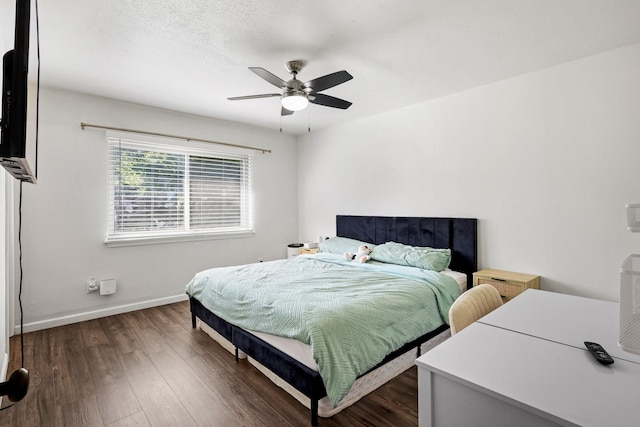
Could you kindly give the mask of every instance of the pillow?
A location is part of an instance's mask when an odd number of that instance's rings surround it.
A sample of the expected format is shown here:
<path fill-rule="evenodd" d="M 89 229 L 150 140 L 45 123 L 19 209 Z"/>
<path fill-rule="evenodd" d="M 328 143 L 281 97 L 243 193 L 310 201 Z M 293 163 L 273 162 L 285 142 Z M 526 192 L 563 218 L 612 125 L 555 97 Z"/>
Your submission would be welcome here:
<path fill-rule="evenodd" d="M 428 247 L 416 247 L 393 242 L 388 242 L 384 244 L 376 246 L 371 254 L 371 258 L 375 260 L 388 263 L 416 267 L 423 269 L 433 270 L 439 272 L 443 270 L 449 266 L 451 259 L 451 249 L 436 249 Z"/>
<path fill-rule="evenodd" d="M 375 245 L 357 240 L 348 238 L 340 237 L 333 237 L 323 241 L 319 245 L 319 252 L 325 252 L 343 255 L 346 252 L 354 253 L 357 252 L 359 246 L 364 245 L 368 246 L 370 249 L 374 249 Z"/>

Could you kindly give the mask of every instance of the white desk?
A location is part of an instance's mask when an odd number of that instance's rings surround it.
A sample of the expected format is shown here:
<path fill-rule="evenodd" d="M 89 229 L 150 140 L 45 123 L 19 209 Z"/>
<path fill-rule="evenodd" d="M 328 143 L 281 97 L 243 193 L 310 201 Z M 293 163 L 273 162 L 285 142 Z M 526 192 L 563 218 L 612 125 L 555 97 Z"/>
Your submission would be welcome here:
<path fill-rule="evenodd" d="M 533 290 L 528 290 L 513 299 L 508 303 L 479 320 L 479 322 L 499 327 L 583 349 L 585 341 L 598 342 L 613 357 L 640 363 L 640 356 L 620 349 L 618 345 L 619 323 L 619 304 L 611 302 L 557 293 Z"/>
<path fill-rule="evenodd" d="M 576 297 L 556 299 L 557 305 L 551 302 L 557 295 L 541 291 L 528 290 L 488 316 L 470 326 L 417 359 L 419 382 L 419 421 L 421 427 L 480 426 L 504 427 L 563 426 L 640 426 L 640 364 L 616 357 L 603 338 L 617 340 L 617 330 L 614 338 L 606 338 L 607 328 L 603 328 L 605 335 L 572 337 L 569 330 L 584 331 L 579 320 L 571 323 L 553 321 L 564 320 L 561 313 L 570 311 Z M 583 346 L 585 339 L 600 342 L 615 359 L 614 365 L 604 366 L 597 363 Z M 534 314 L 537 322 L 544 318 L 549 319 L 551 332 L 545 327 L 531 329 L 526 317 Z M 588 316 L 603 317 L 605 324 L 612 320 L 601 312 L 587 310 Z M 575 316 L 583 316 L 586 312 L 576 309 Z M 594 299 L 576 303 L 579 308 L 582 303 L 591 304 Z M 588 325 L 590 321 L 584 317 L 580 320 Z M 567 336 L 568 343 L 563 343 L 563 334 Z M 594 386 L 602 387 L 600 392 Z M 548 336 L 560 338 L 552 340 Z"/>

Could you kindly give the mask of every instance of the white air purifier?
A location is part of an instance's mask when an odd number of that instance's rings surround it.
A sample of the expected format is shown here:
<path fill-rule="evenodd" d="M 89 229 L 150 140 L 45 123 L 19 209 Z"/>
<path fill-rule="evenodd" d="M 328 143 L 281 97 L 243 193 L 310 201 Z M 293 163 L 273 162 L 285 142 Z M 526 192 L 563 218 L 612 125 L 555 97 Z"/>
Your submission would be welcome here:
<path fill-rule="evenodd" d="M 640 354 L 640 254 L 631 254 L 626 258 L 621 267 L 620 278 L 619 329 L 619 342 L 620 348 L 631 353 Z M 627 214 L 627 227 L 630 232 L 640 232 L 640 204 L 629 204 L 625 206 Z"/>
<path fill-rule="evenodd" d="M 619 341 L 620 349 L 640 355 L 640 255 L 636 254 L 632 254 L 622 263 L 620 278 L 620 296 L 619 319 L 620 320 Z"/>

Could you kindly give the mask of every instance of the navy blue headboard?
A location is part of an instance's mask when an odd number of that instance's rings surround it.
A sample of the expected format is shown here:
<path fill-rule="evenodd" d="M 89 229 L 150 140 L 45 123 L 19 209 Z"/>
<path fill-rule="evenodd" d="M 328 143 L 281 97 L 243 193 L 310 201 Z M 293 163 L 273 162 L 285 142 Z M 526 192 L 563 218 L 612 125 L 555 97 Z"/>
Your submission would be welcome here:
<path fill-rule="evenodd" d="M 436 248 L 449 248 L 452 252 L 451 270 L 467 273 L 467 288 L 472 287 L 472 273 L 477 271 L 477 218 L 450 218 L 406 217 L 362 216 L 339 215 L 336 218 L 336 235 L 355 239 L 375 244 L 380 244 L 390 241 L 415 246 L 426 246 Z"/>

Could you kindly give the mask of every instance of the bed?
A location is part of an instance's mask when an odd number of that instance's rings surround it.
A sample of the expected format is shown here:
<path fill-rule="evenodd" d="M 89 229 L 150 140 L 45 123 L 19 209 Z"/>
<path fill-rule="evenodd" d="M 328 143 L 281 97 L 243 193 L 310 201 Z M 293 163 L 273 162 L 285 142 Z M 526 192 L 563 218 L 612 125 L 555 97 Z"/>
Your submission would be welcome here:
<path fill-rule="evenodd" d="M 279 385 L 310 408 L 312 425 L 317 425 L 319 416 L 330 416 L 413 365 L 413 360 L 434 340 L 449 331 L 445 319 L 447 307 L 445 300 L 453 298 L 472 283 L 472 274 L 477 268 L 477 220 L 470 218 L 447 218 L 356 216 L 338 215 L 336 219 L 336 237 L 383 246 L 388 242 L 421 248 L 425 247 L 450 251 L 450 262 L 445 275 L 426 270 L 429 291 L 418 291 L 435 293 L 433 312 L 428 319 L 408 320 L 398 329 L 393 329 L 390 351 L 379 349 L 377 336 L 365 338 L 363 343 L 351 343 L 352 336 L 347 337 L 348 345 L 337 346 L 331 342 L 334 333 L 339 336 L 342 331 L 310 333 L 312 345 L 298 341 L 292 336 L 302 333 L 296 329 L 300 321 L 285 322 L 287 327 L 297 331 L 290 336 L 282 336 L 261 332 L 261 322 L 276 323 L 267 315 L 266 320 L 254 315 L 255 309 L 247 304 L 263 297 L 245 293 L 226 297 L 233 292 L 251 292 L 251 282 L 258 288 L 266 287 L 274 272 L 268 269 L 274 267 L 291 277 L 291 283 L 281 284 L 280 295 L 268 297 L 270 302 L 284 300 L 283 304 L 288 307 L 298 305 L 297 299 L 287 300 L 288 297 L 303 299 L 301 295 L 293 296 L 300 288 L 318 277 L 320 281 L 345 281 L 355 264 L 330 254 L 302 257 L 291 260 L 237 267 L 225 267 L 198 273 L 188 286 L 193 328 L 199 326 L 236 355 L 236 359 L 246 355 L 252 363 Z M 358 269 L 371 270 L 382 269 L 393 289 L 403 289 L 398 294 L 405 294 L 406 278 L 396 274 L 395 267 L 375 261 L 361 265 Z M 358 366 L 350 367 L 349 375 L 355 378 L 355 383 L 341 380 L 345 374 L 332 365 L 342 365 L 341 361 L 328 363 L 322 359 L 341 353 L 348 353 L 349 362 Z M 351 361 L 352 350 L 348 346 L 365 349 L 375 360 Z M 232 301 L 242 301 L 242 305 L 221 313 L 221 306 Z M 361 306 L 383 311 L 382 303 L 372 300 Z M 210 284 L 226 274 L 234 283 Z M 379 279 L 378 272 L 365 271 L 356 275 L 372 276 L 374 281 Z M 241 287 L 244 281 L 249 288 L 241 291 L 231 290 L 230 285 Z M 427 310 L 407 309 L 424 317 Z M 419 333 L 410 330 L 417 322 L 422 328 Z M 348 316 L 355 316 L 358 310 L 350 306 Z M 346 300 L 350 295 L 338 297 L 336 301 Z M 423 301 L 422 296 L 407 299 Z M 453 292 L 451 283 L 455 283 L 457 293 Z M 205 284 L 192 285 L 197 279 Z M 313 357 L 309 357 L 310 348 L 314 350 Z M 209 295 L 209 299 L 204 297 L 204 288 Z M 318 327 L 311 325 L 311 330 L 318 331 Z M 384 295 L 384 301 L 389 301 L 390 296 Z M 289 267 L 294 273 L 287 273 Z M 438 281 L 442 281 L 442 290 Z"/>

